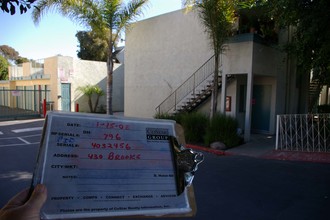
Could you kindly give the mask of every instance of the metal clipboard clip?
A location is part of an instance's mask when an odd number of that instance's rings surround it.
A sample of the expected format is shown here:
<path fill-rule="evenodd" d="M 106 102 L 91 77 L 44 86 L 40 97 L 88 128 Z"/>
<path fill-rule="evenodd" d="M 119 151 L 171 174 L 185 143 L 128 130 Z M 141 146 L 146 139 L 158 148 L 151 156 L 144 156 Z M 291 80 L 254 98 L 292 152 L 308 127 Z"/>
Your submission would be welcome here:
<path fill-rule="evenodd" d="M 179 195 L 184 192 L 186 186 L 190 186 L 192 183 L 195 173 L 198 169 L 198 165 L 204 160 L 204 156 L 202 153 L 193 151 L 192 149 L 188 149 L 179 144 L 176 138 L 172 136 L 170 136 L 170 142 L 172 149 L 173 154 L 176 177 L 177 185 L 177 194 Z"/>

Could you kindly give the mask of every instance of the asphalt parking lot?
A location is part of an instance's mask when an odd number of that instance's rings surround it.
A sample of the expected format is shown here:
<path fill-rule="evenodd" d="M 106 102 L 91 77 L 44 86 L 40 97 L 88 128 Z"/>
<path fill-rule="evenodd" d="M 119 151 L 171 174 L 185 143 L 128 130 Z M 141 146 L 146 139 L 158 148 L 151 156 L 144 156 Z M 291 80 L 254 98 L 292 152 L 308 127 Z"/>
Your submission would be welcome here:
<path fill-rule="evenodd" d="M 231 219 L 249 219 L 253 220 L 262 219 L 289 219 L 329 219 L 330 213 L 330 164 L 295 161 L 288 161 L 258 158 L 238 155 L 226 155 L 218 156 L 204 151 L 205 160 L 199 167 L 194 180 L 194 184 L 197 209 L 197 215 L 193 218 L 182 218 L 186 219 L 198 219 L 202 220 L 209 219 Z M 0 203 L 1 207 L 15 194 L 30 185 L 42 131 L 43 120 L 31 121 L 0 122 Z"/>

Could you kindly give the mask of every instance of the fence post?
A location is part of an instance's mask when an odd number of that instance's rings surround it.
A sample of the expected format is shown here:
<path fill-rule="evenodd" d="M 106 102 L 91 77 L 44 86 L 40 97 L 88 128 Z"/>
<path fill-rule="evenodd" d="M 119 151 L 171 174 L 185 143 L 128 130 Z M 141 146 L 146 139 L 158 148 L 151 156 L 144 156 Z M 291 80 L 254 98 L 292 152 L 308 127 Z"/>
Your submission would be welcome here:
<path fill-rule="evenodd" d="M 47 108 L 46 103 L 46 99 L 44 99 L 43 102 L 43 116 L 46 117 L 46 113 L 47 111 L 46 106 Z"/>
<path fill-rule="evenodd" d="M 39 112 L 41 115 L 41 106 L 40 106 L 42 99 L 41 89 L 41 85 L 38 85 L 38 102 Z"/>
<path fill-rule="evenodd" d="M 279 127 L 280 115 L 277 115 L 276 128 L 276 143 L 275 150 L 278 150 L 279 134 Z"/>

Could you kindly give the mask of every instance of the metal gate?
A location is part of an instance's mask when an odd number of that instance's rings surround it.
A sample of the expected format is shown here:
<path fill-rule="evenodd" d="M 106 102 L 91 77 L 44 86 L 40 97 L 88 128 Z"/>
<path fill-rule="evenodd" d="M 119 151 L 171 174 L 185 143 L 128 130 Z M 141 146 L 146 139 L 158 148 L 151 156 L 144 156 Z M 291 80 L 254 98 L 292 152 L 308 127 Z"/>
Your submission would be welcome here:
<path fill-rule="evenodd" d="M 6 120 L 22 118 L 33 117 L 40 117 L 41 112 L 42 108 L 42 100 L 45 99 L 50 102 L 50 90 L 47 90 L 47 86 L 25 86 L 23 87 L 17 87 L 16 89 L 0 88 L 0 120 Z"/>
<path fill-rule="evenodd" d="M 294 115 L 278 115 L 277 118 L 276 146 L 276 149 L 285 150 L 295 151 L 316 152 L 330 152 L 330 114 L 298 114 Z"/>

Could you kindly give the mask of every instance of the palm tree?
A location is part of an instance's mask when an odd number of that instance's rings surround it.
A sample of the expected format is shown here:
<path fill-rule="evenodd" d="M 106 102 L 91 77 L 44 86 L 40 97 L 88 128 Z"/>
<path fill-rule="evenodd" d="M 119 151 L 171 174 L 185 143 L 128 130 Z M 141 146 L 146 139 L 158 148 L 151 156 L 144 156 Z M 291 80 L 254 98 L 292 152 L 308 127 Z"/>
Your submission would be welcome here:
<path fill-rule="evenodd" d="M 90 112 L 95 113 L 97 108 L 100 97 L 104 95 L 104 93 L 102 89 L 97 85 L 89 85 L 89 84 L 85 86 L 81 86 L 76 89 L 80 91 L 86 96 L 87 96 L 88 100 L 88 105 L 90 109 Z M 93 107 L 92 97 L 94 93 L 96 96 L 96 100 Z"/>
<path fill-rule="evenodd" d="M 142 14 L 143 8 L 149 0 L 132 0 L 125 4 L 122 0 L 40 0 L 36 6 L 32 13 L 33 20 L 35 24 L 39 23 L 42 16 L 49 11 L 56 11 L 65 16 L 90 28 L 102 37 L 107 36 L 108 43 L 107 72 L 107 114 L 113 114 L 112 105 L 113 61 L 113 54 L 115 42 L 119 39 L 123 31 L 128 28 L 133 21 Z"/>
<path fill-rule="evenodd" d="M 232 26 L 235 20 L 235 12 L 236 0 L 184 0 L 184 5 L 189 9 L 195 9 L 198 13 L 201 21 L 205 28 L 205 31 L 208 35 L 210 40 L 211 46 L 214 52 L 215 61 L 213 81 L 213 87 L 211 96 L 211 100 L 210 119 L 214 116 L 217 110 L 217 102 L 219 78 L 219 74 L 220 56 L 223 51 L 225 42 L 230 35 L 232 31 Z"/>

